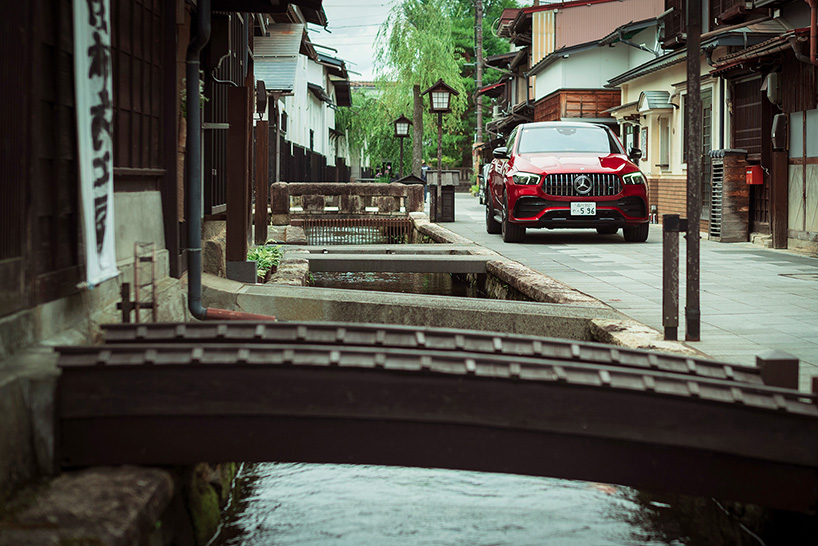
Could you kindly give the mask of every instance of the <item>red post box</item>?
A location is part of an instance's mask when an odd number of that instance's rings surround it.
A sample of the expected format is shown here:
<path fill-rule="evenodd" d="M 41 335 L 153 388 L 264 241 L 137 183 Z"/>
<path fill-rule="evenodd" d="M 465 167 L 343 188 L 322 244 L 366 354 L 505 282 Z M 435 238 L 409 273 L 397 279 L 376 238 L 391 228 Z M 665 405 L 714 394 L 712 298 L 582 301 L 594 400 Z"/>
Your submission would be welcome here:
<path fill-rule="evenodd" d="M 764 169 L 759 165 L 746 166 L 746 184 L 757 185 L 764 183 Z"/>

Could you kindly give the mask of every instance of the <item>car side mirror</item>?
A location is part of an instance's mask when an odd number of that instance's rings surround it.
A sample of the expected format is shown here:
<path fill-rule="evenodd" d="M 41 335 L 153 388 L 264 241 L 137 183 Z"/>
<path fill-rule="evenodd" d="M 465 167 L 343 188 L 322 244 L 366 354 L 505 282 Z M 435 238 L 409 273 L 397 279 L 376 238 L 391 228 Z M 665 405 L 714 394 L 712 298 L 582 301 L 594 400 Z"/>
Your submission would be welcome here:
<path fill-rule="evenodd" d="M 631 161 L 636 161 L 642 158 L 642 153 L 641 149 L 637 148 L 630 148 L 628 156 Z"/>
<path fill-rule="evenodd" d="M 499 147 L 498 147 L 493 150 L 493 157 L 500 159 L 509 159 L 508 151 L 507 147 L 503 146 Z"/>

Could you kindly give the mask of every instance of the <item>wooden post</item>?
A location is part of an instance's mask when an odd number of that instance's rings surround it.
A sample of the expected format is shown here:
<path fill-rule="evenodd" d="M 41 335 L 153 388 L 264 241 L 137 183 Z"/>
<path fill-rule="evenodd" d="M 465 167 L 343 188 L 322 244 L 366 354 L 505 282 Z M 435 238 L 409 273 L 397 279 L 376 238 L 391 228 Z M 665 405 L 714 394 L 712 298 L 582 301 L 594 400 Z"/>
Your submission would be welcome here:
<path fill-rule="evenodd" d="M 700 89 L 701 71 L 700 66 L 702 17 L 701 8 L 702 4 L 701 0 L 688 0 L 686 8 L 687 18 L 687 111 L 685 117 L 685 126 L 688 132 L 687 156 L 688 160 L 687 179 L 687 192 L 686 299 L 685 314 L 686 322 L 685 337 L 686 341 L 699 341 L 701 316 L 700 301 L 700 230 L 702 170 L 702 122 Z"/>
<path fill-rule="evenodd" d="M 247 227 L 250 221 L 249 210 L 249 150 L 248 139 L 250 132 L 250 118 L 248 114 L 250 95 L 246 87 L 228 87 L 228 121 L 230 126 L 228 132 L 227 197 L 227 242 L 226 257 L 227 261 L 242 262 L 246 261 L 248 247 L 247 240 L 248 236 Z"/>
<path fill-rule="evenodd" d="M 267 242 L 268 228 L 267 214 L 268 204 L 268 165 L 269 129 L 267 121 L 256 121 L 256 152 L 255 156 L 256 162 L 255 195 L 255 234 L 254 243 L 257 245 L 263 245 Z"/>
<path fill-rule="evenodd" d="M 773 248 L 787 248 L 788 242 L 788 153 L 784 151 L 772 151 L 772 168 L 769 181 L 770 185 L 770 197 L 771 227 Z"/>

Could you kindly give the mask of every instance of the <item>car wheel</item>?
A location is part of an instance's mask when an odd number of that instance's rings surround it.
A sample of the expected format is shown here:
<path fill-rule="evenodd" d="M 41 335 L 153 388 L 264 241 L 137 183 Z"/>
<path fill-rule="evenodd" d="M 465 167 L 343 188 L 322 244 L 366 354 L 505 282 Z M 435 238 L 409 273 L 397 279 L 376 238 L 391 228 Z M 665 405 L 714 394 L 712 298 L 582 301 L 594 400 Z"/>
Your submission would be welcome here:
<path fill-rule="evenodd" d="M 645 223 L 634 227 L 627 227 L 623 228 L 623 235 L 626 242 L 644 242 L 647 240 L 649 231 L 649 223 Z"/>
<path fill-rule="evenodd" d="M 618 229 L 617 227 L 609 226 L 603 226 L 605 227 L 600 227 L 596 228 L 597 233 L 601 235 L 612 235 L 617 233 Z"/>
<path fill-rule="evenodd" d="M 511 223 L 508 218 L 507 208 L 507 202 L 504 210 L 501 226 L 502 236 L 503 242 L 513 243 L 520 242 L 524 239 L 526 228 L 517 224 Z"/>
<path fill-rule="evenodd" d="M 486 229 L 487 233 L 492 234 L 501 234 L 501 226 L 494 217 L 494 211 L 492 205 L 492 199 L 491 195 L 486 195 L 485 199 L 486 211 Z"/>

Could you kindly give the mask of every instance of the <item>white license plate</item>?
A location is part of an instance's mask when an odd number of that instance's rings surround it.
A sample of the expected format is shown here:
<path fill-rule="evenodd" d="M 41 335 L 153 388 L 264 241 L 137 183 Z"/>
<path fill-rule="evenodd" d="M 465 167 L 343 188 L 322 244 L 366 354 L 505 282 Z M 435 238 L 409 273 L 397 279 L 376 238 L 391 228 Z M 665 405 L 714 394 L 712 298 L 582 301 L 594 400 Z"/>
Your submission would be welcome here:
<path fill-rule="evenodd" d="M 572 216 L 596 216 L 596 202 L 570 202 L 570 211 Z"/>

